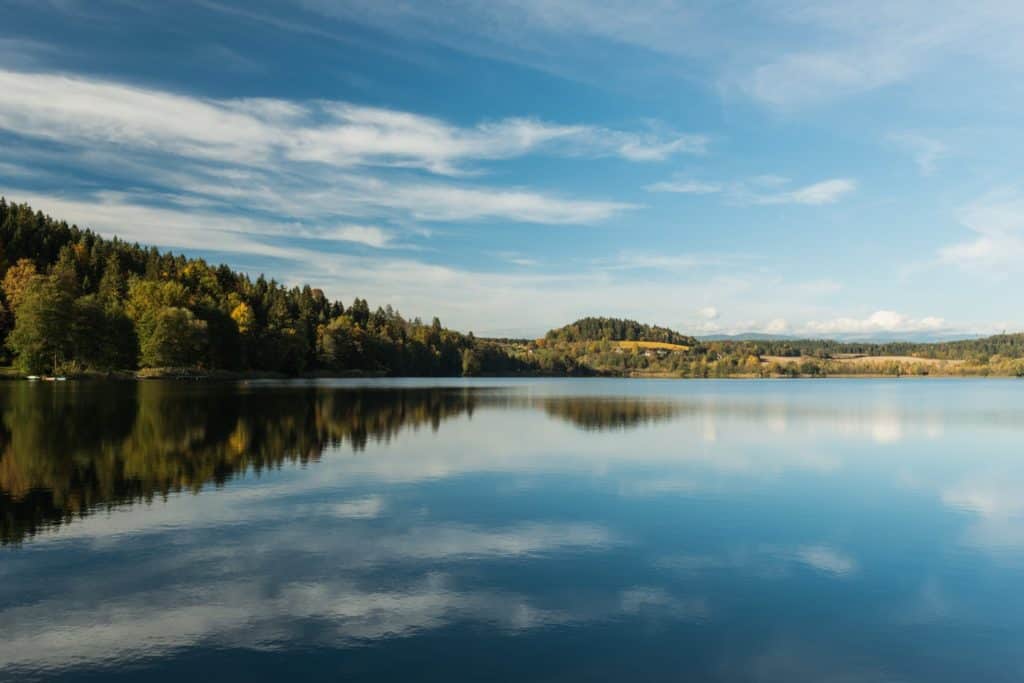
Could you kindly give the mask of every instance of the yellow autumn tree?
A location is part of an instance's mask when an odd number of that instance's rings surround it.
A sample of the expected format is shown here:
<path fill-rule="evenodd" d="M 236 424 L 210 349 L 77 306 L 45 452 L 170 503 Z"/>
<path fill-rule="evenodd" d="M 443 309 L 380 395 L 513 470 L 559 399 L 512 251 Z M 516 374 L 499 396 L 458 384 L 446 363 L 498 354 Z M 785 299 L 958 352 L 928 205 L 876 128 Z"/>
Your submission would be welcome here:
<path fill-rule="evenodd" d="M 37 268 L 31 259 L 24 258 L 19 260 L 9 268 L 3 280 L 2 286 L 10 311 L 14 314 L 27 289 L 37 274 Z"/>
<path fill-rule="evenodd" d="M 231 318 L 236 324 L 240 333 L 245 334 L 249 333 L 254 327 L 256 322 L 255 315 L 251 307 L 246 302 L 241 302 L 234 307 L 230 314 Z"/>

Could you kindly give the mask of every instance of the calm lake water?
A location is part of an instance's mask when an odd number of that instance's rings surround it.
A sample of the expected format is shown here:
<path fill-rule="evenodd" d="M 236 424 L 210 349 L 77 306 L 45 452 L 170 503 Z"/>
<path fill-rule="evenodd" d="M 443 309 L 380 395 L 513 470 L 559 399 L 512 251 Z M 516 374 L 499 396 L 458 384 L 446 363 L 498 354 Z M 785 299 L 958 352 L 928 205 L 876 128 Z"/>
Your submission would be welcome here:
<path fill-rule="evenodd" d="M 159 383 L 0 383 L 0 680 L 277 681 L 281 680 L 778 681 L 1022 681 L 1024 672 L 1024 382 L 963 380 L 681 381 L 613 380 L 482 380 L 216 384 Z"/>

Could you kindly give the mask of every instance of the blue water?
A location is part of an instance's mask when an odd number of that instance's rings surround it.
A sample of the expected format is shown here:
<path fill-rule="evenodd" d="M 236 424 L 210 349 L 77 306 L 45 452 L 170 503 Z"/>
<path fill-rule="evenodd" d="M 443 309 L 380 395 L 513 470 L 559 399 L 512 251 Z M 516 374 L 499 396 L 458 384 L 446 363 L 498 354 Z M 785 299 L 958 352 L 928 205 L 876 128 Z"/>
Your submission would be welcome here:
<path fill-rule="evenodd" d="M 0 383 L 0 680 L 176 680 L 821 681 L 1024 681 L 1024 383 L 1010 380 L 891 380 L 705 381 L 572 379 L 546 380 L 256 382 L 240 385 L 185 383 Z"/>

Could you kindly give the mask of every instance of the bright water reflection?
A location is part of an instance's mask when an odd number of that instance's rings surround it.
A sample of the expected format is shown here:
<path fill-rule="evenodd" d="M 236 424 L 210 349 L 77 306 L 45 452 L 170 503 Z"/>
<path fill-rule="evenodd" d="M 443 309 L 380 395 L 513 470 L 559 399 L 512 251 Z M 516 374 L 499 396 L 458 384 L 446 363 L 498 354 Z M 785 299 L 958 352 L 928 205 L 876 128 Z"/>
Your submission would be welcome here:
<path fill-rule="evenodd" d="M 1024 432 L 1024 384 L 1011 381 L 482 381 L 257 383 L 242 386 L 164 383 L 39 385 L 2 383 L 0 443 L 0 679 L 167 680 L 389 679 L 839 681 L 1021 680 L 1024 663 L 1016 641 L 1024 622 L 1019 589 L 1024 580 L 1024 468 L 1019 446 Z"/>

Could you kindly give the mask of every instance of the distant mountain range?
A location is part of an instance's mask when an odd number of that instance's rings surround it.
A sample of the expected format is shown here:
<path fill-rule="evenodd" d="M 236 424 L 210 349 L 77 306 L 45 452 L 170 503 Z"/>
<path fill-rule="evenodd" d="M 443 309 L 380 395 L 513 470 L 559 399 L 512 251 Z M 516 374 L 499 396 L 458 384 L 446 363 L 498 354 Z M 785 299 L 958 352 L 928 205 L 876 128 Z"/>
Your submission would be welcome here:
<path fill-rule="evenodd" d="M 701 341 L 784 341 L 798 338 L 784 335 L 779 335 L 751 332 L 746 333 L 726 334 L 698 335 L 696 338 Z"/>
<path fill-rule="evenodd" d="M 731 341 L 735 342 L 752 341 L 789 341 L 813 339 L 831 340 L 843 342 L 874 343 L 908 342 L 915 343 L 937 343 L 966 340 L 982 339 L 989 335 L 974 334 L 937 331 L 939 332 L 893 332 L 851 333 L 827 335 L 781 335 L 751 332 L 746 333 L 701 335 L 696 337 L 701 341 Z"/>

